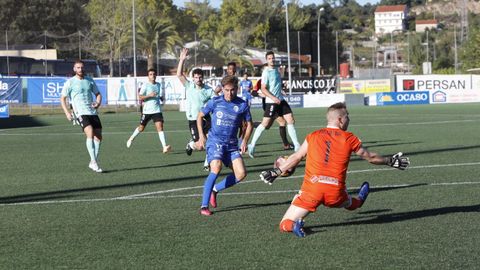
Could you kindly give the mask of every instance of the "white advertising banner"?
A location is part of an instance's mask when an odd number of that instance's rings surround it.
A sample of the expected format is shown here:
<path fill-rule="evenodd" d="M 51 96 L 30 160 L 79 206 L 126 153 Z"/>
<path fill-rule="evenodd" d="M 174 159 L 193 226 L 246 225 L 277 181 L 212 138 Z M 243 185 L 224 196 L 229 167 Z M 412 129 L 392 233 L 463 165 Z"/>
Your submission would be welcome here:
<path fill-rule="evenodd" d="M 137 105 L 137 91 L 135 88 L 135 79 L 128 77 L 126 78 L 108 78 L 107 81 L 108 100 L 108 104 L 113 105 L 117 104 L 126 105 Z"/>
<path fill-rule="evenodd" d="M 480 102 L 480 90 L 446 90 L 444 91 L 440 90 L 435 91 L 430 91 L 430 103 L 433 104 L 457 103 L 467 103 Z"/>
<path fill-rule="evenodd" d="M 136 80 L 137 89 L 135 89 L 135 79 L 130 77 L 126 77 L 122 78 L 107 78 L 108 100 L 108 104 L 115 105 L 115 104 L 128 105 L 134 105 L 138 104 L 138 91 L 144 83 L 148 82 L 148 77 L 137 77 Z M 185 99 L 185 93 L 184 88 L 179 79 L 175 76 L 157 76 L 156 81 L 161 84 L 162 89 L 165 91 L 165 99 L 164 104 L 180 104 L 180 100 Z"/>
<path fill-rule="evenodd" d="M 345 94 L 308 94 L 304 95 L 304 100 L 303 107 L 306 108 L 324 107 L 328 107 L 335 103 L 340 102 L 344 102 L 345 100 Z"/>
<path fill-rule="evenodd" d="M 437 91 L 458 90 L 456 91 L 472 90 L 472 75 L 396 75 L 396 92 L 409 91 Z"/>

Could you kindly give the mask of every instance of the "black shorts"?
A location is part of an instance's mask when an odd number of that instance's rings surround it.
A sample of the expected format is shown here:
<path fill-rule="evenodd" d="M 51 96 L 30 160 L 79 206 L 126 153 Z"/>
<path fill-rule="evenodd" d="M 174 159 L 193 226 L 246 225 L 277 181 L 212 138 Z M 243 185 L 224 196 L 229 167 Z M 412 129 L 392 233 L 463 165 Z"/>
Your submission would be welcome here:
<path fill-rule="evenodd" d="M 145 126 L 146 126 L 148 122 L 152 119 L 154 122 L 155 123 L 161 121 L 159 122 L 163 122 L 164 121 L 163 114 L 161 113 L 156 113 L 152 114 L 142 114 L 140 122 L 140 125 Z"/>
<path fill-rule="evenodd" d="M 98 116 L 99 115 L 81 115 L 77 118 L 79 122 L 82 129 L 84 129 L 88 126 L 92 126 L 93 129 L 102 129 L 101 121 L 100 120 Z"/>
<path fill-rule="evenodd" d="M 193 120 L 189 120 L 189 128 L 191 135 L 193 141 L 196 142 L 199 140 L 199 134 L 197 126 L 197 122 Z M 203 118 L 203 126 L 204 135 L 206 136 L 211 126 L 211 119 L 209 115 L 208 115 Z"/>
<path fill-rule="evenodd" d="M 276 118 L 279 116 L 281 116 L 292 113 L 292 111 L 290 107 L 286 101 L 282 100 L 280 104 L 272 103 L 267 103 L 265 104 L 264 117 L 272 118 Z"/>

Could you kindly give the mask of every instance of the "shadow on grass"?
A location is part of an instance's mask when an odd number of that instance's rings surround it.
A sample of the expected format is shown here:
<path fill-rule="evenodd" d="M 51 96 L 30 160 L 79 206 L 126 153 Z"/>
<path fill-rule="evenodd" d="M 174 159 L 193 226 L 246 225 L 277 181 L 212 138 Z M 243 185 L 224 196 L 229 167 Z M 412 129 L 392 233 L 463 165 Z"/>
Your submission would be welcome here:
<path fill-rule="evenodd" d="M 338 227 L 356 225 L 383 224 L 406 221 L 416 219 L 444 215 L 459 213 L 480 213 L 480 204 L 475 204 L 477 205 L 456 206 L 437 208 L 406 212 L 394 213 L 377 215 L 367 219 L 336 223 L 326 224 L 322 225 L 310 226 L 308 228 L 312 234 L 317 233 L 316 229 L 322 229 L 330 227 Z"/>
<path fill-rule="evenodd" d="M 215 210 L 215 212 L 226 212 L 238 210 L 242 210 L 256 208 L 266 207 L 282 205 L 289 205 L 291 202 L 291 200 L 288 200 L 288 201 L 272 203 L 268 203 L 250 204 L 245 204 L 228 207 L 223 208 L 220 210 Z"/>
<path fill-rule="evenodd" d="M 24 116 L 20 115 L 18 116 L 14 115 L 9 118 L 0 118 L 0 131 L 1 129 L 14 128 L 35 127 L 43 126 L 47 126 L 47 124 L 40 121 L 37 118 L 29 116 Z"/>

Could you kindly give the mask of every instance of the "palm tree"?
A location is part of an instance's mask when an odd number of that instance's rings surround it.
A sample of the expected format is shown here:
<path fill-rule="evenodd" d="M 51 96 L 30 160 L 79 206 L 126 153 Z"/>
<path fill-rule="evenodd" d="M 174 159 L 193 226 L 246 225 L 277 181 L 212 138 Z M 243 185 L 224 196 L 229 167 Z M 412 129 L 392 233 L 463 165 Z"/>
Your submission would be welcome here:
<path fill-rule="evenodd" d="M 175 26 L 169 18 L 158 18 L 150 17 L 137 22 L 138 29 L 136 37 L 140 48 L 143 54 L 147 56 L 147 68 L 151 68 L 154 67 L 154 53 L 158 47 L 158 53 L 166 52 L 174 54 L 175 45 L 182 43 L 182 40 L 178 32 L 176 31 Z"/>
<path fill-rule="evenodd" d="M 217 66 L 221 66 L 225 65 L 230 61 L 236 62 L 239 67 L 245 66 L 252 67 L 251 62 L 245 57 L 248 53 L 243 47 L 238 45 L 236 41 L 242 40 L 234 37 L 232 33 L 226 36 L 215 36 L 213 40 L 202 40 L 199 45 L 198 50 L 199 58 L 208 59 L 207 63 Z"/>

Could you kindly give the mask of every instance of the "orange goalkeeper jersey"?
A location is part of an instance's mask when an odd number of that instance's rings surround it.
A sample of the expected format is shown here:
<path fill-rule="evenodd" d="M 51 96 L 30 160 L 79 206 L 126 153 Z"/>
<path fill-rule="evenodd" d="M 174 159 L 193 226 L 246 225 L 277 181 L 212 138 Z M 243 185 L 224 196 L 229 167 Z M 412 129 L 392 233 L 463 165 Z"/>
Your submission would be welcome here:
<path fill-rule="evenodd" d="M 352 152 L 357 152 L 361 146 L 361 142 L 353 133 L 333 128 L 323 128 L 309 134 L 306 138 L 308 145 L 304 181 L 302 190 L 313 188 L 314 183 L 323 183 L 336 185 L 340 188 L 344 188 L 347 170 L 350 158 Z"/>

